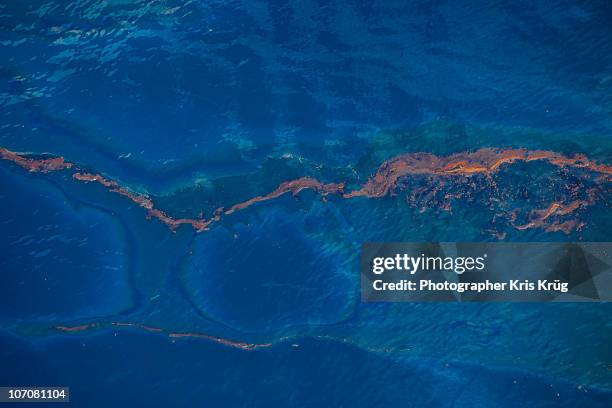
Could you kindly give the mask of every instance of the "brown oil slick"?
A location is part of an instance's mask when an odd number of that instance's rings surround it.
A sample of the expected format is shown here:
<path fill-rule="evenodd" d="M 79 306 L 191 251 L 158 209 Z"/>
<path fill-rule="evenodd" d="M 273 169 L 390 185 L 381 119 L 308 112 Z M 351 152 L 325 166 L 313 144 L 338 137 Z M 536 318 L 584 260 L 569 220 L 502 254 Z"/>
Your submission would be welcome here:
<path fill-rule="evenodd" d="M 574 230 L 582 227 L 584 224 L 576 220 L 570 220 L 562 222 L 555 222 L 549 223 L 547 222 L 551 217 L 556 215 L 559 216 L 568 215 L 582 207 L 586 207 L 591 202 L 583 200 L 577 200 L 567 204 L 554 202 L 548 207 L 544 209 L 538 209 L 531 211 L 530 216 L 531 221 L 525 224 L 513 226 L 519 230 L 524 230 L 532 228 L 543 228 L 545 231 L 550 232 L 561 231 L 567 234 Z"/>
<path fill-rule="evenodd" d="M 498 149 L 484 148 L 476 151 L 456 153 L 448 156 L 437 156 L 427 153 L 411 153 L 398 156 L 383 163 L 378 169 L 375 175 L 368 180 L 361 188 L 344 195 L 349 198 L 358 196 L 375 197 L 382 197 L 393 191 L 400 179 L 410 175 L 425 175 L 448 176 L 456 175 L 467 176 L 478 174 L 491 174 L 496 172 L 504 165 L 518 162 L 545 161 L 557 167 L 584 168 L 606 176 L 612 175 L 612 167 L 595 163 L 583 155 L 577 155 L 572 158 L 553 152 L 538 150 L 531 151 L 524 149 Z"/>
<path fill-rule="evenodd" d="M 10 161 L 31 172 L 41 172 L 45 173 L 65 169 L 69 169 L 73 166 L 71 163 L 67 162 L 61 157 L 38 159 L 29 158 L 23 154 L 14 152 L 4 148 L 0 148 L 0 158 Z"/>
<path fill-rule="evenodd" d="M 123 187 L 113 180 L 109 180 L 98 174 L 84 173 L 78 172 L 72 175 L 75 180 L 86 182 L 97 182 L 112 192 L 122 195 L 141 207 L 148 210 L 148 216 L 159 220 L 173 230 L 184 224 L 190 225 L 198 232 L 206 230 L 210 224 L 214 219 L 207 221 L 202 219 L 174 218 L 170 217 L 164 212 L 154 207 L 154 203 L 148 196 L 130 191 Z"/>
<path fill-rule="evenodd" d="M 555 220 L 551 220 L 551 218 L 564 216 L 572 214 L 579 210 L 594 204 L 597 199 L 597 189 L 591 188 L 586 191 L 586 198 L 579 200 L 574 200 L 567 203 L 554 201 L 548 207 L 541 209 L 534 209 L 529 214 L 529 221 L 524 224 L 516 225 L 515 220 L 515 213 L 510 216 L 510 223 L 518 230 L 524 230 L 534 228 L 541 228 L 547 232 L 555 232 L 560 231 L 568 234 L 575 230 L 579 230 L 586 225 L 577 219 L 571 219 L 563 221 Z M 609 182 L 611 179 L 598 179 L 601 181 Z"/>
<path fill-rule="evenodd" d="M 66 326 L 62 325 L 54 326 L 54 329 L 64 332 L 78 332 L 93 329 L 98 327 L 100 326 L 96 323 L 89 323 L 80 325 L 72 326 Z"/>
<path fill-rule="evenodd" d="M 74 333 L 103 328 L 130 328 L 144 331 L 152 333 L 164 334 L 171 339 L 196 338 L 214 342 L 226 346 L 248 351 L 263 348 L 271 347 L 272 343 L 250 343 L 232 340 L 203 333 L 195 332 L 176 332 L 157 327 L 144 324 L 128 322 L 117 322 L 103 323 L 97 322 L 72 326 L 58 325 L 53 327 L 54 330 L 66 333 Z"/>
<path fill-rule="evenodd" d="M 2 159 L 10 161 L 32 172 L 48 172 L 60 170 L 73 169 L 73 179 L 83 182 L 97 182 L 109 191 L 121 195 L 146 210 L 148 218 L 155 218 L 174 231 L 181 225 L 188 225 L 198 232 L 206 231 L 214 223 L 222 218 L 260 203 L 275 199 L 290 192 L 294 196 L 306 189 L 312 190 L 324 198 L 328 195 L 336 195 L 345 199 L 358 197 L 377 198 L 395 194 L 400 181 L 410 176 L 423 176 L 435 179 L 434 188 L 425 194 L 432 196 L 439 192 L 446 183 L 460 179 L 463 184 L 475 186 L 475 182 L 470 182 L 470 178 L 477 175 L 491 176 L 504 167 L 519 162 L 543 161 L 562 169 L 584 169 L 598 176 L 595 181 L 601 184 L 612 182 L 612 166 L 597 163 L 580 154 L 570 157 L 550 151 L 541 150 L 484 148 L 471 152 L 461 152 L 445 156 L 438 156 L 428 153 L 409 153 L 397 156 L 382 163 L 372 177 L 360 187 L 352 191 L 344 192 L 344 182 L 326 184 L 308 176 L 283 182 L 275 189 L 267 194 L 253 197 L 245 201 L 232 205 L 228 209 L 218 208 L 209 219 L 200 218 L 173 218 L 160 209 L 156 208 L 152 199 L 147 195 L 134 192 L 103 176 L 79 170 L 77 166 L 65 161 L 62 157 L 38 159 L 0 147 L 0 155 Z M 548 232 L 560 231 L 567 233 L 581 228 L 584 224 L 576 220 L 559 221 L 557 218 L 568 215 L 595 202 L 595 195 L 589 192 L 589 198 L 566 203 L 554 201 L 547 208 L 530 211 L 528 223 L 516 224 L 517 212 L 511 212 L 506 217 L 511 225 L 519 230 L 540 228 Z M 443 200 L 434 204 L 440 209 L 450 211 L 450 200 L 465 198 L 463 194 L 446 193 Z M 415 189 L 407 198 L 410 203 L 410 198 L 422 192 Z M 503 240 L 506 234 L 493 231 L 494 235 Z M 496 187 L 494 181 L 490 181 L 490 188 Z M 419 211 L 425 211 L 427 206 L 422 206 Z"/>
<path fill-rule="evenodd" d="M 290 192 L 294 195 L 305 189 L 310 189 L 324 196 L 330 194 L 342 194 L 344 186 L 344 183 L 336 183 L 324 184 L 312 178 L 306 177 L 301 178 L 281 183 L 275 190 L 265 195 L 254 197 L 244 202 L 236 204 L 229 208 L 225 213 L 225 215 L 229 215 L 237 211 L 242 210 L 252 205 L 257 203 L 274 199 L 286 193 Z"/>

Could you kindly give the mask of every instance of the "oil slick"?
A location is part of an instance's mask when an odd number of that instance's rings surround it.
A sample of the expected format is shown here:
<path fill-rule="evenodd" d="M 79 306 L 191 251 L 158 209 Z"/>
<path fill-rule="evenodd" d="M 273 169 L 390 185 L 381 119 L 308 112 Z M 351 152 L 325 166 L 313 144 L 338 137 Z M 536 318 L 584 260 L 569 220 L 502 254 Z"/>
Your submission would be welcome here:
<path fill-rule="evenodd" d="M 60 157 L 46 158 L 36 158 L 29 154 L 19 153 L 0 147 L 0 158 L 12 162 L 29 171 L 45 173 L 63 170 L 73 170 L 72 179 L 82 182 L 97 182 L 111 192 L 121 195 L 146 210 L 148 218 L 155 218 L 173 231 L 182 225 L 189 225 L 197 232 L 205 231 L 222 218 L 260 203 L 273 200 L 287 193 L 296 195 L 303 190 L 310 189 L 322 196 L 335 195 L 345 199 L 361 197 L 378 198 L 395 194 L 401 187 L 401 181 L 411 176 L 422 176 L 435 178 L 434 189 L 427 194 L 433 195 L 449 182 L 458 181 L 469 186 L 471 178 L 478 175 L 487 177 L 514 163 L 541 161 L 568 171 L 583 169 L 596 176 L 593 180 L 599 185 L 604 185 L 612 181 L 612 166 L 595 162 L 580 154 L 570 157 L 555 152 L 542 150 L 484 148 L 471 152 L 462 152 L 444 156 L 438 156 L 428 153 L 410 153 L 397 156 L 382 163 L 372 177 L 354 191 L 345 192 L 345 183 L 323 183 L 313 178 L 305 177 L 283 182 L 272 192 L 233 205 L 228 208 L 217 208 L 210 218 L 174 218 L 155 206 L 153 201 L 148 195 L 134 192 L 101 175 L 87 172 Z M 517 210 L 504 215 L 510 225 L 519 230 L 538 228 L 548 232 L 562 231 L 567 234 L 584 226 L 582 222 L 572 219 L 562 221 L 557 219 L 594 203 L 599 198 L 594 189 L 590 189 L 585 199 L 566 202 L 553 201 L 546 209 L 530 210 L 527 223 L 517 223 Z M 443 201 L 433 204 L 444 210 L 450 210 L 450 200 L 463 198 L 462 194 L 445 193 Z M 422 192 L 416 189 L 408 194 L 408 200 Z M 506 235 L 493 231 L 494 235 L 502 240 Z M 495 187 L 495 182 L 489 178 L 490 187 Z"/>
<path fill-rule="evenodd" d="M 230 347 L 248 351 L 264 348 L 271 347 L 272 343 L 249 343 L 232 340 L 203 333 L 195 332 L 179 332 L 171 331 L 161 328 L 144 324 L 127 322 L 114 322 L 106 323 L 96 322 L 94 323 L 89 323 L 72 326 L 62 325 L 56 325 L 51 328 L 57 331 L 64 333 L 75 333 L 104 328 L 129 329 L 136 329 L 152 333 L 157 333 L 166 335 L 169 339 L 174 339 L 193 338 L 206 340 Z"/>

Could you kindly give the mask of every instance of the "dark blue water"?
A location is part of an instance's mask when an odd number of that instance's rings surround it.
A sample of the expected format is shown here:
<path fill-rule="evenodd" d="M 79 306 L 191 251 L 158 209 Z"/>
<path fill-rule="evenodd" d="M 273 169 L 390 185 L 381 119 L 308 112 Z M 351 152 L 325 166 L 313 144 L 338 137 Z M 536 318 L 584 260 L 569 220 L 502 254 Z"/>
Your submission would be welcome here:
<path fill-rule="evenodd" d="M 16 367 L 9 377 L 1 373 L 0 380 L 22 383 L 44 382 L 51 378 L 60 383 L 72 385 L 71 404 L 81 406 L 191 406 L 196 400 L 205 405 L 222 406 L 261 406 L 262 402 L 274 406 L 410 406 L 468 407 L 479 406 L 512 407 L 516 406 L 609 407 L 609 395 L 596 390 L 585 390 L 563 382 L 518 371 L 425 360 L 402 360 L 380 353 L 369 353 L 353 346 L 322 340 L 306 340 L 299 348 L 283 343 L 263 352 L 247 353 L 201 342 L 183 341 L 175 343 L 154 336 L 125 333 L 117 334 L 107 333 L 79 339 L 50 339 L 33 347 L 11 337 L 1 336 L 3 360 Z M 23 359 L 37 359 L 36 366 L 24 366 Z"/>
<path fill-rule="evenodd" d="M 405 195 L 423 180 L 407 180 L 402 193 L 384 198 L 345 200 L 330 195 L 325 202 L 309 191 L 260 204 L 226 218 L 201 235 L 184 226 L 173 232 L 132 202 L 99 186 L 74 181 L 68 172 L 32 174 L 7 161 L 0 161 L 0 385 L 70 385 L 73 406 L 284 406 L 605 407 L 612 405 L 610 304 L 361 304 L 358 271 L 360 243 L 368 241 L 495 241 L 497 232 L 514 241 L 611 241 L 610 184 L 542 163 L 520 164 L 496 174 L 497 190 L 478 190 L 445 211 Z M 0 147 L 22 152 L 49 153 L 116 180 L 131 190 L 149 194 L 158 206 L 174 216 L 195 217 L 271 191 L 281 182 L 306 175 L 356 188 L 385 160 L 402 153 L 423 151 L 443 155 L 489 147 L 543 149 L 570 155 L 581 153 L 600 163 L 612 164 L 612 8 L 608 1 L 498 1 L 300 2 L 120 1 L 0 1 Z M 581 199 L 588 188 L 596 188 L 599 200 L 575 214 L 584 227 L 567 234 L 536 229 L 518 231 L 502 215 L 518 210 L 519 221 L 526 221 L 530 209 L 545 208 L 551 201 Z M 270 347 L 246 351 L 201 338 L 171 339 L 168 332 L 197 332 L 248 343 L 271 343 Z M 52 326 L 93 323 L 105 326 L 77 333 L 60 333 Z M 127 322 L 165 329 L 163 333 L 109 326 L 109 322 Z"/>

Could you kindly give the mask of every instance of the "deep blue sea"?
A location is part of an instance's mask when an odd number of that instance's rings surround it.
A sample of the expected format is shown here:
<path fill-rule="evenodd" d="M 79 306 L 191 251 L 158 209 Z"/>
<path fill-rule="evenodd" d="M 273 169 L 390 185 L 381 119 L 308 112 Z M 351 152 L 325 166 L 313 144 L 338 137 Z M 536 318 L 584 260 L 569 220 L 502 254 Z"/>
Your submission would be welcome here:
<path fill-rule="evenodd" d="M 372 241 L 612 241 L 611 177 L 587 178 L 583 169 L 557 168 L 545 163 L 519 163 L 463 184 L 440 184 L 443 197 L 421 187 L 432 180 L 408 179 L 386 197 L 345 199 L 308 190 L 275 198 L 224 217 L 202 233 L 185 224 L 173 231 L 131 200 L 98 184 L 77 181 L 70 171 L 30 172 L 8 159 L 0 161 L 0 386 L 70 386 L 71 405 L 79 407 L 139 406 L 158 407 L 611 407 L 612 401 L 612 305 L 608 303 L 383 303 L 360 302 L 359 255 L 361 243 Z M 486 148 L 546 150 L 565 155 L 583 154 L 596 163 L 612 165 L 612 3 L 608 1 L 476 1 L 470 0 L 384 1 L 0 0 L 0 147 L 34 159 L 61 156 L 82 171 L 103 175 L 129 191 L 147 196 L 170 217 L 211 218 L 215 210 L 270 193 L 283 182 L 307 176 L 329 183 L 342 181 L 350 191 L 364 184 L 383 162 L 403 153 L 425 152 L 442 156 Z M 565 232 L 539 227 L 520 230 L 513 227 L 552 202 L 569 202 L 597 198 L 558 219 L 580 226 Z M 240 348 L 241 343 L 262 345 L 253 349 Z"/>

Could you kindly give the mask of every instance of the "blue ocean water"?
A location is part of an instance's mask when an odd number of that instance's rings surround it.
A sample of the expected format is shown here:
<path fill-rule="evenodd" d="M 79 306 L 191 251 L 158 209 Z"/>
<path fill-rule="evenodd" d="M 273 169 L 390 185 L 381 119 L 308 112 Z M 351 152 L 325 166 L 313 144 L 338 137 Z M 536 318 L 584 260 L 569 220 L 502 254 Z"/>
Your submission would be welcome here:
<path fill-rule="evenodd" d="M 226 217 L 201 234 L 184 225 L 173 232 L 133 202 L 94 183 L 76 182 L 67 172 L 31 173 L 5 160 L 0 161 L 0 273 L 0 385 L 70 385 L 74 406 L 454 406 L 606 407 L 612 405 L 612 307 L 608 304 L 369 304 L 359 302 L 359 247 L 365 241 L 494 241 L 502 231 L 509 241 L 611 241 L 610 187 L 597 190 L 602 198 L 576 215 L 585 226 L 568 234 L 540 229 L 517 230 L 495 212 L 546 207 L 551 201 L 567 199 L 567 187 L 594 188 L 576 175 L 541 163 L 516 165 L 499 173 L 497 191 L 477 190 L 466 199 L 452 201 L 452 211 L 420 206 L 422 199 L 399 194 L 376 199 L 346 200 L 305 191 L 294 197 L 289 194 Z M 0 148 L 58 156 L 152 198 L 156 205 L 174 217 L 197 217 L 271 191 L 284 181 L 307 176 L 357 189 L 386 160 L 402 153 L 423 152 L 444 155 L 487 147 L 542 149 L 569 155 L 581 153 L 600 163 L 612 164 L 612 9 L 608 1 L 340 1 L 263 1 L 35 0 L 0 2 Z M 247 351 L 203 337 L 170 337 L 167 333 L 189 333 L 269 346 Z M 83 331 L 61 332 L 54 326 L 82 327 Z M 407 180 L 403 188 L 412 192 L 420 180 Z"/>
<path fill-rule="evenodd" d="M 3 374 L 0 379 L 25 382 L 46 380 L 50 378 L 72 385 L 71 404 L 87 406 L 106 406 L 114 404 L 122 406 L 192 406 L 196 400 L 200 404 L 218 406 L 262 406 L 262 401 L 273 406 L 426 406 L 455 407 L 490 406 L 503 407 L 526 406 L 547 406 L 570 407 L 580 406 L 609 407 L 609 396 L 601 391 L 579 389 L 562 381 L 553 381 L 524 372 L 427 360 L 398 360 L 327 340 L 307 340 L 298 348 L 282 343 L 266 351 L 251 353 L 225 349 L 221 346 L 189 341 L 172 343 L 154 336 L 125 333 L 114 336 L 108 333 L 81 339 L 51 339 L 32 348 L 13 338 L 2 338 L 2 349 L 7 355 L 2 359 L 16 367 L 8 379 Z M 41 362 L 35 373 L 23 368 L 22 360 L 35 358 Z M 166 358 L 152 358 L 152 349 Z M 75 372 L 86 372 L 88 376 L 74 376 Z"/>

